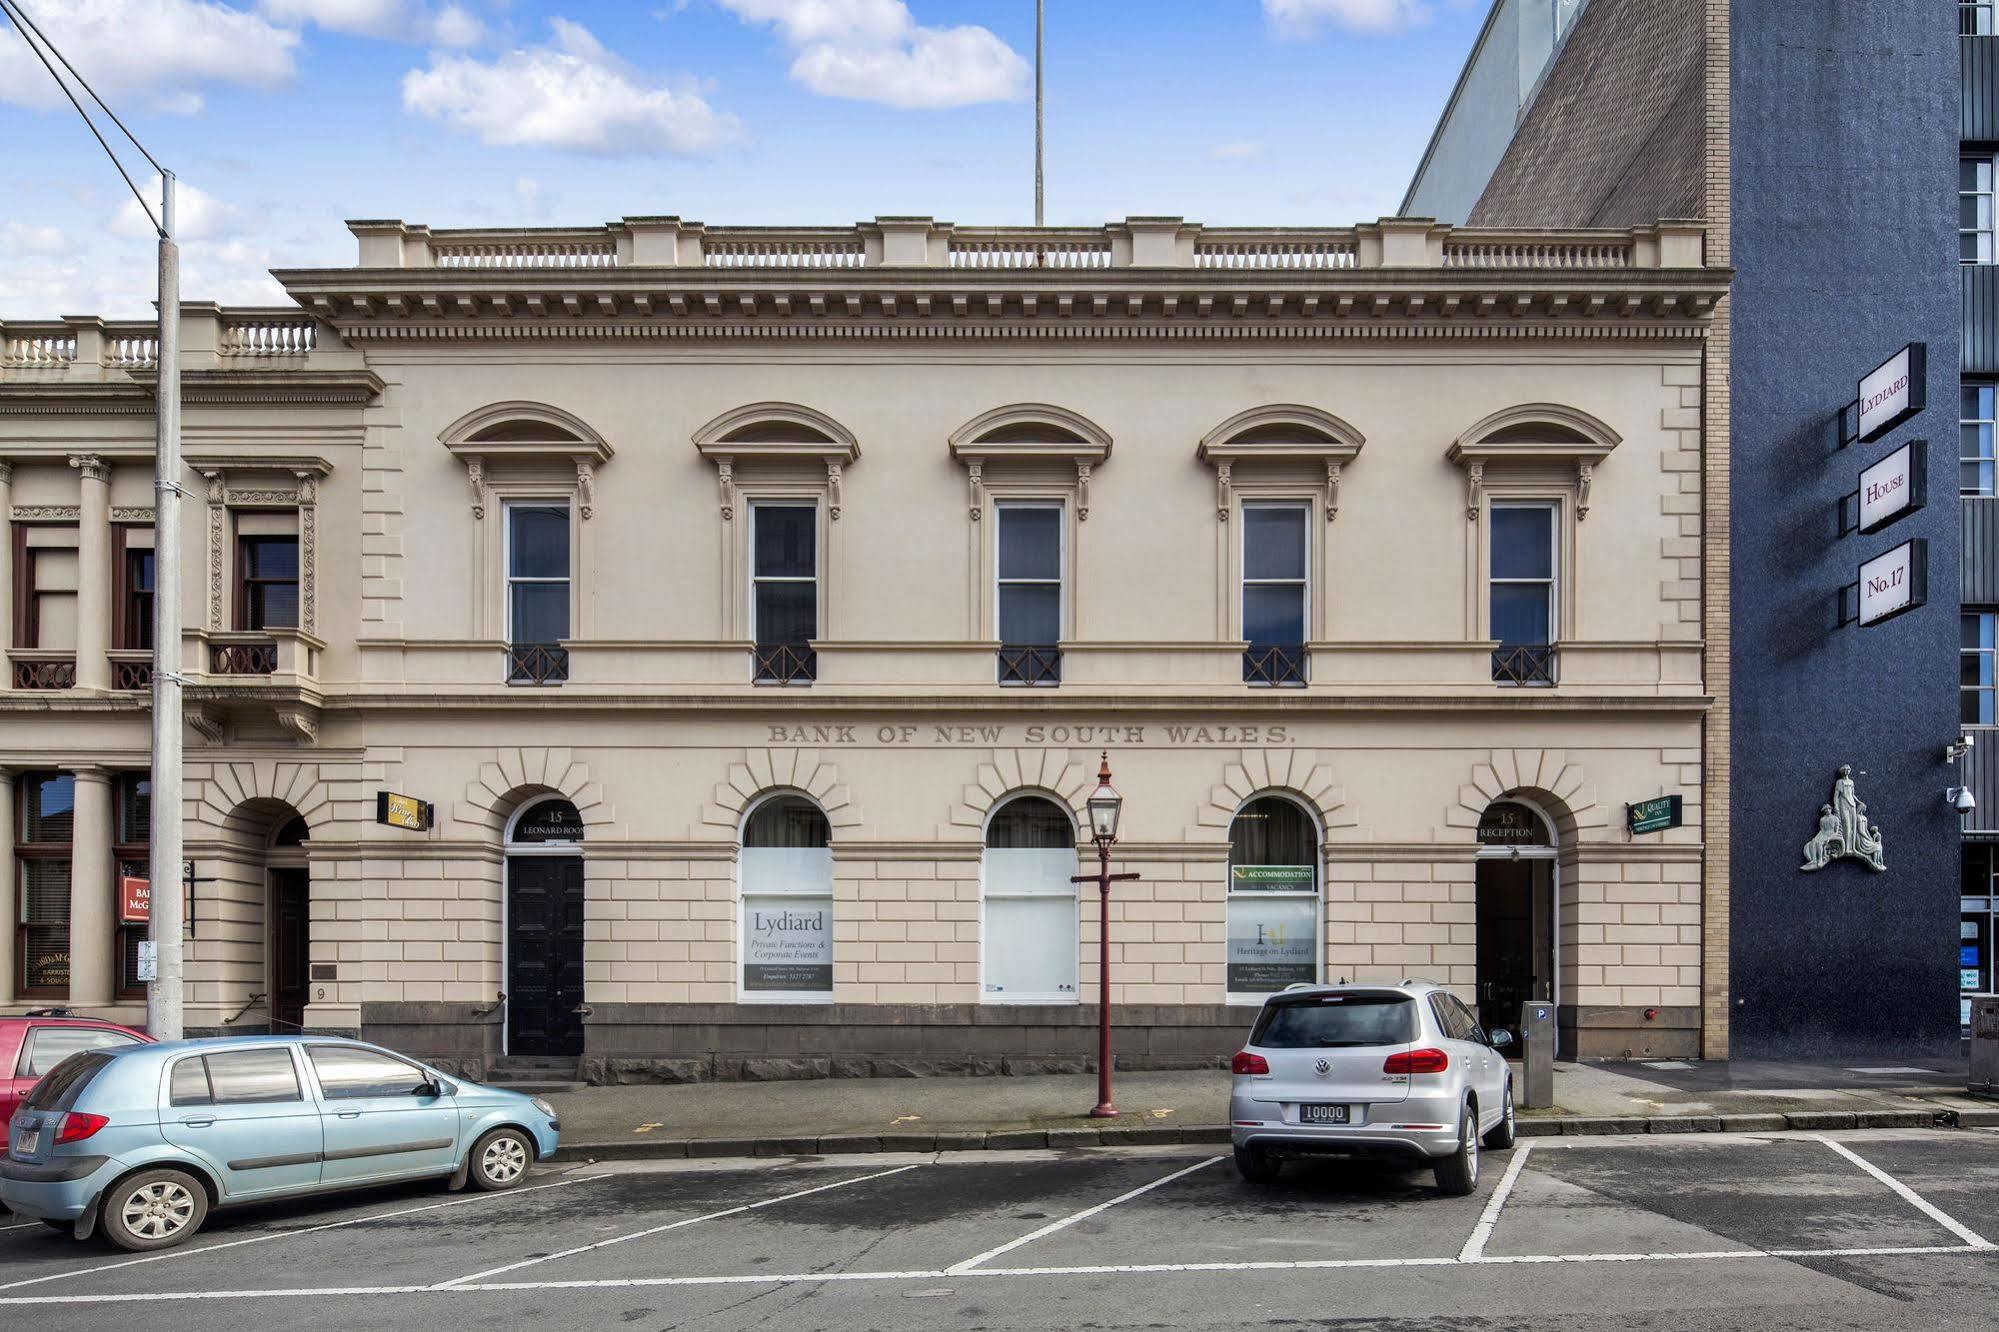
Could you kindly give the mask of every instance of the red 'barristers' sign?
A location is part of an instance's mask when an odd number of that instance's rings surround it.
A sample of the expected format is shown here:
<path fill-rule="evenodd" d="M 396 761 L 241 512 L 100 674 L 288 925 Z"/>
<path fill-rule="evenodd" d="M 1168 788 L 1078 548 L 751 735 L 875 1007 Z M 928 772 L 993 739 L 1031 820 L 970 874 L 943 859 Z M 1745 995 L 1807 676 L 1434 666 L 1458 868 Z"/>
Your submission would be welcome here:
<path fill-rule="evenodd" d="M 148 879 L 131 876 L 119 876 L 119 922 L 124 923 L 147 923 L 150 919 L 150 885 Z"/>

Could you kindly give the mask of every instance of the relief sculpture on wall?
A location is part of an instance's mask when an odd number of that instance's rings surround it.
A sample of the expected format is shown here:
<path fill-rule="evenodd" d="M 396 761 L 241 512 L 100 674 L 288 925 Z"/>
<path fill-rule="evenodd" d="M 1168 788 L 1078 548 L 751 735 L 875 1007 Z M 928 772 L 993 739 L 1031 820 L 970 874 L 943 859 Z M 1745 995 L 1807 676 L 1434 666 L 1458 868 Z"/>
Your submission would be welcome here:
<path fill-rule="evenodd" d="M 1831 802 L 1821 806 L 1818 831 L 1805 845 L 1803 871 L 1815 871 L 1844 856 L 1859 859 L 1876 871 L 1885 871 L 1883 838 L 1879 826 L 1868 822 L 1865 803 L 1858 800 L 1850 765 L 1841 765 L 1835 780 Z"/>

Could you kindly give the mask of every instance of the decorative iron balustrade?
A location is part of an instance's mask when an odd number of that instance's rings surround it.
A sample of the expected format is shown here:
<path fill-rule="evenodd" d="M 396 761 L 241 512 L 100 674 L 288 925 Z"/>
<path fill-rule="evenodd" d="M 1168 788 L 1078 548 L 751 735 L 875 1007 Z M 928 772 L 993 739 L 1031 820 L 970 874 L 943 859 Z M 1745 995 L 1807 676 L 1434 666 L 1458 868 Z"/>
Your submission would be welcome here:
<path fill-rule="evenodd" d="M 277 664 L 277 649 L 274 643 L 231 643 L 211 645 L 211 673 L 219 675 L 268 675 L 275 672 Z"/>
<path fill-rule="evenodd" d="M 1308 658 L 1307 649 L 1302 645 L 1264 646 L 1251 646 L 1243 655 L 1244 681 L 1249 684 L 1272 686 L 1301 686 L 1307 683 L 1306 670 Z"/>
<path fill-rule="evenodd" d="M 759 645 L 752 647 L 753 683 L 802 684 L 816 681 L 816 650 L 805 644 Z"/>
<path fill-rule="evenodd" d="M 1050 685 L 1059 684 L 1061 677 L 1061 651 L 1056 645 L 1008 645 L 998 649 L 999 684 Z"/>
<path fill-rule="evenodd" d="M 558 684 L 567 681 L 569 673 L 569 652 L 567 648 L 554 643 L 524 643 L 510 645 L 508 649 L 508 682 L 535 685 Z"/>
<path fill-rule="evenodd" d="M 26 660 L 16 659 L 13 664 L 13 688 L 21 690 L 65 690 L 75 687 L 75 663 L 73 659 L 50 659 Z"/>
<path fill-rule="evenodd" d="M 1495 682 L 1520 685 L 1552 685 L 1556 683 L 1557 649 L 1551 645 L 1503 645 L 1492 652 L 1492 677 Z"/>
<path fill-rule="evenodd" d="M 113 660 L 112 665 L 112 688 L 117 691 L 150 691 L 153 678 L 153 668 L 150 660 Z"/>

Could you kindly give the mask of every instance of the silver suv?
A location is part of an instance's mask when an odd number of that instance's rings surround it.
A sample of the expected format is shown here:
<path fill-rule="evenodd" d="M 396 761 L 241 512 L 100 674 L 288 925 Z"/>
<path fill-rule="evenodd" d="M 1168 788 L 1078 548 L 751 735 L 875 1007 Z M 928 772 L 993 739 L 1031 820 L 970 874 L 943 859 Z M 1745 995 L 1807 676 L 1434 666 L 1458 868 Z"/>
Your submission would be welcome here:
<path fill-rule="evenodd" d="M 1409 980 L 1400 984 L 1299 985 L 1265 1000 L 1247 1044 L 1232 1060 L 1231 1122 L 1235 1164 L 1244 1179 L 1259 1184 L 1275 1180 L 1284 1158 L 1304 1156 L 1384 1156 L 1432 1162 L 1439 1190 L 1462 1197 L 1475 1191 L 1482 1147 L 1508 1149 L 1516 1140 L 1512 1077 L 1500 1048 L 1512 1041 L 1508 1032 L 1485 1033 L 1462 1001 L 1432 982 Z"/>

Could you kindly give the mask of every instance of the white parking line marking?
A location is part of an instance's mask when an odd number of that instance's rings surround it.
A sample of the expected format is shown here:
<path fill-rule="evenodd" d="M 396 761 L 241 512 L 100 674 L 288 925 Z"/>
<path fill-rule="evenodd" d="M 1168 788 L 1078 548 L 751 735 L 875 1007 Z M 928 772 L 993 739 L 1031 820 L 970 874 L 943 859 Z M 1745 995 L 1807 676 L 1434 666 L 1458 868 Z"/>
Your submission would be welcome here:
<path fill-rule="evenodd" d="M 38 1221 L 31 1221 L 29 1222 L 0 1226 L 0 1232 L 10 1231 L 31 1228 L 43 1224 Z"/>
<path fill-rule="evenodd" d="M 1828 1138 L 1821 1136 L 1818 1140 L 1868 1173 L 1938 1224 L 1957 1236 L 1973 1249 L 1990 1250 L 1994 1245 L 1921 1197 L 1910 1187 L 1864 1159 L 1845 1146 Z"/>
<path fill-rule="evenodd" d="M 1481 1217 L 1459 1255 L 1459 1262 L 1480 1262 L 1504 1206 L 1510 1196 L 1534 1146 L 1533 1140 L 1528 1140 L 1517 1145 L 1514 1155 L 1499 1185 L 1491 1197 Z"/>
<path fill-rule="evenodd" d="M 1409 1268 L 1486 1268 L 1498 1265 L 1587 1264 L 1763 1259 L 1775 1261 L 1859 1257 L 1971 1255 L 1986 1252 L 1964 1245 L 1826 1249 L 1751 1249 L 1678 1253 L 1612 1253 L 1492 1257 L 1471 1264 L 1453 1257 L 1428 1257 L 1101 1265 L 992 1269 L 762 1274 L 502 1282 L 421 1286 L 406 1285 L 0 1297 L 0 1307 L 262 1299 L 391 1296 L 418 1294 L 460 1295 L 565 1290 L 594 1290 L 670 1287 L 804 1285 L 826 1283 L 935 1281 L 947 1278 L 1011 1279 L 1045 1277 L 1234 1273 L 1316 1270 L 1371 1270 Z"/>
<path fill-rule="evenodd" d="M 894 1175 L 918 1168 L 922 1162 L 836 1182 L 665 1224 L 640 1231 L 475 1273 L 438 1283 L 429 1289 L 438 1290 L 456 1288 L 494 1276 L 555 1260 L 578 1255 L 707 1221 L 744 1213 L 802 1197 Z"/>
<path fill-rule="evenodd" d="M 547 1184 L 473 1196 L 382 1213 L 376 1213 L 294 1231 L 278 1231 L 191 1249 L 177 1249 L 88 1268 L 56 1273 L 0 1285 L 0 1292 L 57 1280 L 97 1274 L 164 1260 L 195 1257 L 203 1254 L 281 1239 L 294 1238 L 359 1224 L 525 1194 L 610 1177 L 606 1174 L 576 1176 Z"/>
<path fill-rule="evenodd" d="M 966 1272 L 989 1260 L 1101 1213 L 1111 1208 L 1224 1159 L 1218 1156 L 1205 1159 L 1119 1196 L 1051 1223 L 1028 1234 L 947 1268 L 948 1275 Z"/>

